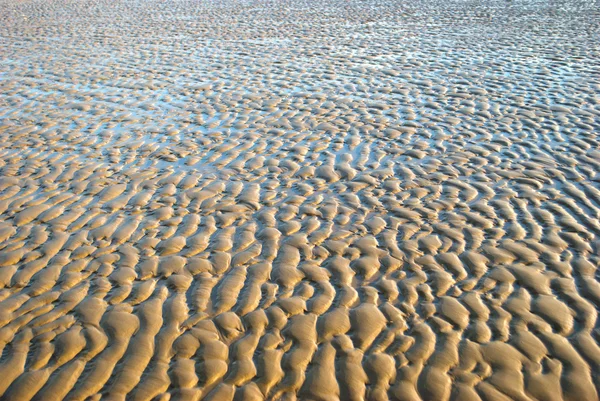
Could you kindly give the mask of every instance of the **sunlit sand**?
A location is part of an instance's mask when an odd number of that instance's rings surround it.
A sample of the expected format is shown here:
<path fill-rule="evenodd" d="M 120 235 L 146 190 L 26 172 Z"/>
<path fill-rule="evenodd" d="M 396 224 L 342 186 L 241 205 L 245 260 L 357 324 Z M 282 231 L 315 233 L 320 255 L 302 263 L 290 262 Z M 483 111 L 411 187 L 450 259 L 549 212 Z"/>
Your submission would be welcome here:
<path fill-rule="evenodd" d="M 600 301 L 600 60 L 598 3 L 580 1 L 402 1 L 355 0 L 275 1 L 0 0 L 0 400 L 140 400 L 501 401 L 595 401 L 600 387 L 600 333 L 597 317 Z"/>

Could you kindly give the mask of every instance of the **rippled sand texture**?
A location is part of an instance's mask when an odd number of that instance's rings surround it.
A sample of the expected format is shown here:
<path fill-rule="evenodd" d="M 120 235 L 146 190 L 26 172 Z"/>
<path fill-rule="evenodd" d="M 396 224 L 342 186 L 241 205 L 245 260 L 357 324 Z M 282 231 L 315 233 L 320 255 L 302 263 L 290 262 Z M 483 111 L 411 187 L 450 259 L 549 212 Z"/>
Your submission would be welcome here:
<path fill-rule="evenodd" d="M 600 384 L 600 275 L 600 12 L 594 2 L 465 1 L 176 1 L 0 0 L 0 399 L 5 400 L 343 400 L 486 400 L 597 400 Z"/>

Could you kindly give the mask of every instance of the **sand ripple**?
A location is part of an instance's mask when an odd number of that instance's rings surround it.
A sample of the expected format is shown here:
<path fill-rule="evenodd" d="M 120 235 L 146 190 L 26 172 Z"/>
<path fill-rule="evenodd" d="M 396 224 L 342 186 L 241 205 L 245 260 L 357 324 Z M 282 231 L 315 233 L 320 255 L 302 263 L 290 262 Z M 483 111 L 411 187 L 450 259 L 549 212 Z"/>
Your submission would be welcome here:
<path fill-rule="evenodd" d="M 1 400 L 423 400 L 597 400 L 600 388 L 600 280 L 600 55 L 598 51 L 598 9 L 593 2 L 486 1 L 482 3 L 428 0 L 414 2 L 335 0 L 299 1 L 76 1 L 0 0 L 0 396 Z"/>

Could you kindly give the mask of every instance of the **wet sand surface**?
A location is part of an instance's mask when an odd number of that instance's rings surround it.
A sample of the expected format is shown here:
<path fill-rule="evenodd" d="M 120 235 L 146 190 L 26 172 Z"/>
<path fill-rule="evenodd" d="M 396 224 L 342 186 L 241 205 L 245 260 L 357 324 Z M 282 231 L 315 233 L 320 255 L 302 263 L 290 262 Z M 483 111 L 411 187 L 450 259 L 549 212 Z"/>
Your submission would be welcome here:
<path fill-rule="evenodd" d="M 0 395 L 2 400 L 378 400 L 556 400 L 597 401 L 600 388 L 600 273 L 600 8 L 598 2 L 570 1 L 268 1 L 0 0 Z"/>

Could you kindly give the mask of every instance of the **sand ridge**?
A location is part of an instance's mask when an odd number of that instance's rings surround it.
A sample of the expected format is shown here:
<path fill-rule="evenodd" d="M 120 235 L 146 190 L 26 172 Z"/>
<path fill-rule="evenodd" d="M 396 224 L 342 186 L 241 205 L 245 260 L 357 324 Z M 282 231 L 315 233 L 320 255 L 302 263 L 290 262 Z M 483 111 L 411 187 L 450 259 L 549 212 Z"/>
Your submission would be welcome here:
<path fill-rule="evenodd" d="M 600 389 L 599 269 L 600 241 L 600 61 L 597 42 L 598 10 L 589 2 L 488 1 L 478 4 L 450 1 L 221 1 L 209 2 L 0 0 L 0 399 L 5 400 L 416 400 L 597 400 Z"/>

